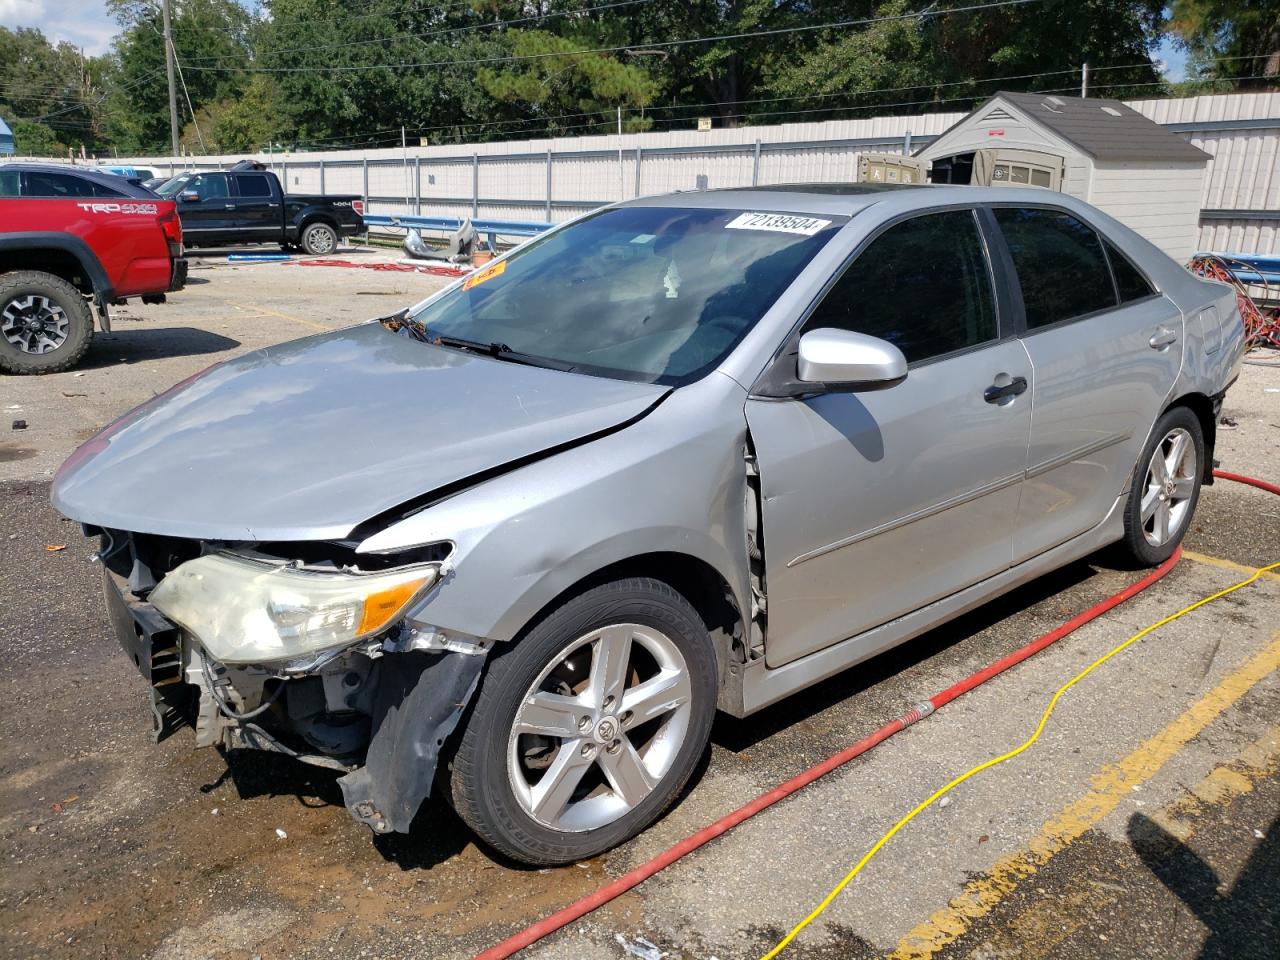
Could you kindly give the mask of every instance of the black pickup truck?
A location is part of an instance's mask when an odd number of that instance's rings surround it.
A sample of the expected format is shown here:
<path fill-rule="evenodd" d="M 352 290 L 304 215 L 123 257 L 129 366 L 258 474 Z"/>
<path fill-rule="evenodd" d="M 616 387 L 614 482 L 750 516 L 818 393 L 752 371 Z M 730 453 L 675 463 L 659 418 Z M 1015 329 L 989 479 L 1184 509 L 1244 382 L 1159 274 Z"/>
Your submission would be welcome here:
<path fill-rule="evenodd" d="M 285 249 L 299 247 L 313 256 L 333 253 L 340 239 L 363 231 L 363 201 L 359 196 L 285 194 L 275 173 L 246 164 L 224 171 L 190 171 L 174 176 L 155 190 L 160 196 L 176 200 L 186 247 L 252 244 L 278 244 Z"/>

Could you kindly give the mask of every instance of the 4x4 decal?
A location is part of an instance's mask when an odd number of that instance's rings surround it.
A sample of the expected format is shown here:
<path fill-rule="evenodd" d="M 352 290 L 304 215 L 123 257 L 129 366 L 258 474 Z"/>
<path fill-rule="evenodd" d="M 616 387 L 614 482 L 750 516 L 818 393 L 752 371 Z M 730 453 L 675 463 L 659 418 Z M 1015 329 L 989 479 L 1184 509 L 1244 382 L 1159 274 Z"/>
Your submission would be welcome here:
<path fill-rule="evenodd" d="M 84 210 L 96 214 L 106 214 L 115 213 L 153 215 L 158 214 L 158 206 L 153 203 L 113 203 L 91 202 L 79 202 L 75 205 Z"/>

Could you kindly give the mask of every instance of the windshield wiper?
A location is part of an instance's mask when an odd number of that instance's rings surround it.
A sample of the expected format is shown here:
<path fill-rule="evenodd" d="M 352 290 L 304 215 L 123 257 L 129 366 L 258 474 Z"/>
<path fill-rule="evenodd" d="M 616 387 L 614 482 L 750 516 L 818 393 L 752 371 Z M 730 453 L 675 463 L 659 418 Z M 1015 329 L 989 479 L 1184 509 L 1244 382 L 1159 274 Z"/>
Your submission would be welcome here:
<path fill-rule="evenodd" d="M 575 369 L 575 365 L 513 350 L 505 344 L 495 341 L 486 343 L 457 337 L 427 333 L 426 342 L 431 344 L 465 350 L 509 362 L 554 369 L 568 372 Z"/>

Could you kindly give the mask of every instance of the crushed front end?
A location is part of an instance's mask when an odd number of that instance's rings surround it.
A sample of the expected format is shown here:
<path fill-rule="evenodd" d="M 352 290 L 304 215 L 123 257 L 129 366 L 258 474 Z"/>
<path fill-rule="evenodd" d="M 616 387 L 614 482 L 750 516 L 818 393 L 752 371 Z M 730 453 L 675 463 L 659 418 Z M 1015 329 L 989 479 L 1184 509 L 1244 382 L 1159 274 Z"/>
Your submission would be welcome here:
<path fill-rule="evenodd" d="M 405 832 L 431 788 L 439 755 L 474 692 L 491 645 L 486 639 L 446 633 L 413 617 L 414 608 L 451 574 L 452 543 L 433 544 L 392 556 L 356 554 L 352 543 L 220 543 L 86 527 L 87 534 L 99 536 L 106 604 L 117 639 L 149 685 L 157 741 L 187 726 L 193 729 L 197 746 L 271 751 L 346 774 L 339 780 L 351 815 L 377 832 Z"/>

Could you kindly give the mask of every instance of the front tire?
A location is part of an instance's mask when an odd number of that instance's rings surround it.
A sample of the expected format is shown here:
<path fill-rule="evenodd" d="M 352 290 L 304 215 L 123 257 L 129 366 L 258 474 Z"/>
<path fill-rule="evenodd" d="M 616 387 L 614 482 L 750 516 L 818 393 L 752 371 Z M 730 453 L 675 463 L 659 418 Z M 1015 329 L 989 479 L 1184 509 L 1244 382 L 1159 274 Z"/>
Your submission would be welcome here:
<path fill-rule="evenodd" d="M 93 333 L 93 318 L 89 304 L 75 287 L 59 277 L 39 271 L 14 271 L 0 276 L 0 371 L 16 374 L 42 374 L 63 371 L 75 365 L 87 352 Z"/>
<path fill-rule="evenodd" d="M 687 600 L 667 585 L 644 577 L 604 584 L 571 599 L 490 662 L 449 770 L 450 801 L 460 816 L 486 843 L 514 860 L 541 866 L 560 865 L 595 856 L 638 834 L 664 812 L 687 782 L 708 742 L 716 702 L 717 676 L 715 653 L 703 622 Z"/>
<path fill-rule="evenodd" d="M 1196 415 L 1187 407 L 1174 407 L 1164 413 L 1157 422 L 1136 464 L 1125 509 L 1123 548 L 1134 560 L 1143 565 L 1156 566 L 1168 559 L 1179 545 L 1191 522 L 1201 489 L 1205 453 L 1202 429 Z"/>
<path fill-rule="evenodd" d="M 313 222 L 304 228 L 301 238 L 301 245 L 306 254 L 324 256 L 332 253 L 336 250 L 338 243 L 338 237 L 337 232 L 331 225 L 321 222 Z"/>

